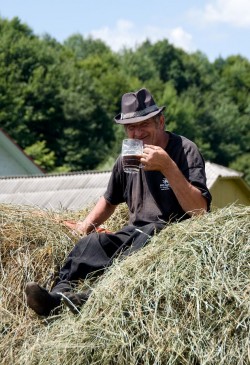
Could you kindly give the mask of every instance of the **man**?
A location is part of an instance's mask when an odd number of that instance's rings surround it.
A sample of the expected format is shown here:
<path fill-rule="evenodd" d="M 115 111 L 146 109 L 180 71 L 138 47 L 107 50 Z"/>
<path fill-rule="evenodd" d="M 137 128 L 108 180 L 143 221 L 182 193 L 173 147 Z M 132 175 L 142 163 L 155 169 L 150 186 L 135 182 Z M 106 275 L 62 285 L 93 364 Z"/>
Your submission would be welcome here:
<path fill-rule="evenodd" d="M 124 125 L 128 138 L 135 138 L 143 141 L 144 147 L 141 159 L 142 168 L 135 174 L 128 174 L 123 171 L 121 156 L 119 156 L 114 166 L 106 192 L 83 222 L 78 222 L 75 226 L 68 223 L 69 227 L 87 235 L 78 242 L 69 255 L 59 274 L 59 278 L 51 293 L 33 282 L 26 284 L 27 305 L 40 315 L 48 315 L 60 305 L 62 299 L 75 314 L 88 297 L 90 292 L 77 293 L 73 290 L 79 279 L 84 279 L 89 274 L 97 271 L 101 272 L 111 264 L 113 259 L 120 254 L 126 255 L 144 246 L 153 234 L 161 229 L 167 224 L 201 214 L 209 210 L 211 200 L 211 196 L 206 186 L 206 182 L 204 162 L 195 144 L 184 137 L 165 131 L 165 121 L 162 112 L 165 107 L 158 107 L 148 89 L 140 89 L 139 91 L 124 94 L 121 103 L 121 113 L 115 117 L 115 122 Z M 114 212 L 118 204 L 127 202 L 129 213 L 129 224 L 116 233 L 98 233 L 96 228 L 106 221 Z"/>

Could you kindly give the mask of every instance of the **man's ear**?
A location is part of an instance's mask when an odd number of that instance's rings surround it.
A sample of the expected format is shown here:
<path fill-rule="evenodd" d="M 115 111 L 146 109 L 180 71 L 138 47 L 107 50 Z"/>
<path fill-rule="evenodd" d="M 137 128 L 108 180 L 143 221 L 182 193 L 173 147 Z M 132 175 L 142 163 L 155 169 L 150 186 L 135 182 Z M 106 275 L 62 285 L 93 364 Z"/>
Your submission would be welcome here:
<path fill-rule="evenodd" d="M 165 119 L 163 114 L 161 114 L 160 117 L 160 125 L 161 129 L 165 129 Z"/>

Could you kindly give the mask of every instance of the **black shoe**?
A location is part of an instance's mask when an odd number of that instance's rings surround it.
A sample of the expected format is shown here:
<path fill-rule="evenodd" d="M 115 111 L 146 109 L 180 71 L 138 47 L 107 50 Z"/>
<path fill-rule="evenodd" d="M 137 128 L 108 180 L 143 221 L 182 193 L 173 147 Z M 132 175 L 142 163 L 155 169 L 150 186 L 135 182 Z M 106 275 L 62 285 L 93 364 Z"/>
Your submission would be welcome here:
<path fill-rule="evenodd" d="M 27 305 L 39 315 L 43 316 L 47 316 L 54 310 L 59 307 L 61 302 L 61 296 L 55 293 L 50 293 L 44 288 L 43 288 L 36 283 L 34 282 L 29 282 L 26 286 L 25 291 L 27 299 Z"/>
<path fill-rule="evenodd" d="M 56 294 L 61 295 L 61 297 L 65 305 L 70 309 L 72 313 L 77 314 L 79 314 L 82 306 L 87 300 L 89 297 L 91 293 L 91 291 L 85 291 L 87 292 L 76 293 L 70 292 L 58 293 Z"/>

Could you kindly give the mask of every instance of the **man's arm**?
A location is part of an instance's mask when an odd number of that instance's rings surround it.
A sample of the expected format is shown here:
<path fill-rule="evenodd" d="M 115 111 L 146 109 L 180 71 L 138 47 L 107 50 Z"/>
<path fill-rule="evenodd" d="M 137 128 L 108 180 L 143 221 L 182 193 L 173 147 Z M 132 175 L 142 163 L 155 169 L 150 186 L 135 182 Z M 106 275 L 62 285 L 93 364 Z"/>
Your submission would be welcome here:
<path fill-rule="evenodd" d="M 101 197 L 95 206 L 87 216 L 84 220 L 85 221 L 74 223 L 69 221 L 65 221 L 64 224 L 69 228 L 78 232 L 82 234 L 86 234 L 90 232 L 106 221 L 113 213 L 115 211 L 116 205 L 113 205 L 108 202 L 104 197 Z"/>
<path fill-rule="evenodd" d="M 202 214 L 207 211 L 207 201 L 198 188 L 194 186 L 187 180 L 179 169 L 175 162 L 171 159 L 169 170 L 166 169 L 163 175 L 167 178 L 170 185 L 179 203 L 184 211 L 191 216 Z"/>
<path fill-rule="evenodd" d="M 145 145 L 143 156 L 141 160 L 145 170 L 155 170 L 160 171 L 167 179 L 180 205 L 185 212 L 191 216 L 205 213 L 207 210 L 207 202 L 205 198 L 202 194 L 200 190 L 191 184 L 184 176 L 176 164 L 164 150 L 160 147 L 148 145 Z"/>

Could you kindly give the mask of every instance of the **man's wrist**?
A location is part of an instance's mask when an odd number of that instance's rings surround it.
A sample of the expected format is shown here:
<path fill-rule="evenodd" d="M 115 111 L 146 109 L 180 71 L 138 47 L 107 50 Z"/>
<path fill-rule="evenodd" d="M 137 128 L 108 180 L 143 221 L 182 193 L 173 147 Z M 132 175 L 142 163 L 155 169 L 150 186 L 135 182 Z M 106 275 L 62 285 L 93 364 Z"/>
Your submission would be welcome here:
<path fill-rule="evenodd" d="M 85 221 L 81 222 L 77 222 L 76 227 L 76 231 L 80 233 L 81 234 L 86 234 L 87 232 L 87 225 Z"/>

